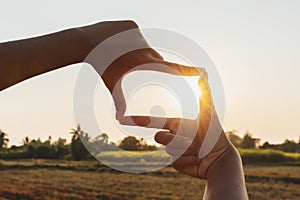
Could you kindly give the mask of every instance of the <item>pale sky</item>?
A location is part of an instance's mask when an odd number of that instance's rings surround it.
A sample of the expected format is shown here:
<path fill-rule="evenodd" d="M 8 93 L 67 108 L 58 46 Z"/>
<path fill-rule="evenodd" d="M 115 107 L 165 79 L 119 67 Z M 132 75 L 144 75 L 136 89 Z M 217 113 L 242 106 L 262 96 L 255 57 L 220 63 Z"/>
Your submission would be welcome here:
<path fill-rule="evenodd" d="M 8 1 L 1 1 L 0 24 L 0 42 L 8 41 L 36 36 L 78 26 L 82 26 L 105 20 L 132 19 L 136 21 L 142 29 L 150 27 L 169 29 L 187 36 L 199 44 L 210 56 L 218 70 L 223 82 L 226 98 L 226 112 L 224 126 L 226 130 L 237 129 L 241 134 L 247 130 L 264 141 L 281 142 L 286 138 L 298 140 L 300 133 L 299 121 L 300 117 L 300 60 L 299 51 L 300 41 L 299 37 L 300 27 L 300 2 L 296 0 L 286 1 L 282 0 L 220 1 L 193 1 L 176 3 L 175 1 L 104 1 L 53 1 Z M 50 135 L 55 139 L 59 137 L 70 138 L 69 131 L 74 125 L 72 102 L 75 80 L 81 65 L 76 65 L 36 77 L 0 92 L 0 128 L 9 134 L 10 144 L 20 144 L 22 139 L 26 136 L 45 139 Z M 104 87 L 100 85 L 100 93 L 97 93 L 96 99 L 108 99 L 104 105 L 111 105 L 111 101 L 105 91 Z"/>

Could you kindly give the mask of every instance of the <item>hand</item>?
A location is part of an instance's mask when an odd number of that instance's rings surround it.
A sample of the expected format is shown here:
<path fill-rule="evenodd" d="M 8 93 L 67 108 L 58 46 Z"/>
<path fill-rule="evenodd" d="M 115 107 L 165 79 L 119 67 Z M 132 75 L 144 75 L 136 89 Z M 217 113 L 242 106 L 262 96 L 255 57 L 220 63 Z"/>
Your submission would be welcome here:
<path fill-rule="evenodd" d="M 232 153 L 235 149 L 227 139 L 222 128 L 214 108 L 212 97 L 207 82 L 206 74 L 205 76 L 199 79 L 199 87 L 201 90 L 201 96 L 199 100 L 200 106 L 200 113 L 196 120 L 173 118 L 164 118 L 145 116 L 127 116 L 121 119 L 120 123 L 124 125 L 136 125 L 151 128 L 167 129 L 169 131 L 160 131 L 155 136 L 156 141 L 161 144 L 166 145 L 166 151 L 171 155 L 172 165 L 178 171 L 191 176 L 201 178 L 207 178 L 207 172 L 210 166 L 220 157 L 228 153 Z M 199 158 L 199 152 L 206 135 L 208 132 L 210 126 L 215 131 L 221 131 L 219 139 L 210 152 L 203 158 Z"/>
<path fill-rule="evenodd" d="M 103 22 L 90 26 L 81 28 L 80 31 L 85 41 L 86 46 L 90 51 L 103 41 L 108 42 L 103 50 L 99 49 L 100 50 L 95 49 L 94 55 L 89 55 L 85 61 L 91 64 L 100 75 L 101 75 L 104 82 L 111 93 L 116 107 L 116 115 L 117 119 L 122 118 L 126 109 L 126 105 L 121 86 L 122 78 L 128 73 L 135 70 L 150 70 L 164 72 L 172 74 L 191 76 L 199 75 L 199 71 L 194 68 L 180 65 L 164 61 L 161 55 L 149 46 L 140 31 L 137 25 L 132 21 L 118 21 L 114 22 Z M 104 70 L 102 62 L 113 54 L 117 54 L 129 48 L 131 50 L 132 46 L 140 48 L 140 49 L 128 52 L 124 52 L 105 69 Z M 120 37 L 114 36 L 116 34 L 130 30 L 131 30 L 129 34 L 124 34 Z M 107 39 L 113 36 L 116 37 L 111 40 Z"/>
<path fill-rule="evenodd" d="M 0 90 L 4 89 L 24 80 L 62 67 L 81 62 L 86 62 L 92 65 L 99 75 L 103 78 L 104 82 L 112 94 L 116 108 L 118 118 L 122 117 L 126 109 L 126 105 L 121 87 L 122 78 L 131 71 L 136 70 L 152 70 L 170 73 L 170 74 L 193 75 L 199 75 L 199 71 L 191 67 L 187 67 L 164 61 L 160 55 L 147 44 L 138 27 L 133 21 L 113 21 L 111 22 L 101 22 L 93 25 L 75 28 L 70 29 L 48 35 L 0 44 L 0 66 L 1 70 L 0 79 Z M 111 39 L 112 36 L 119 35 L 125 31 L 127 34 Z M 112 55 L 118 56 L 110 61 Z M 99 50 L 99 44 L 103 48 Z"/>

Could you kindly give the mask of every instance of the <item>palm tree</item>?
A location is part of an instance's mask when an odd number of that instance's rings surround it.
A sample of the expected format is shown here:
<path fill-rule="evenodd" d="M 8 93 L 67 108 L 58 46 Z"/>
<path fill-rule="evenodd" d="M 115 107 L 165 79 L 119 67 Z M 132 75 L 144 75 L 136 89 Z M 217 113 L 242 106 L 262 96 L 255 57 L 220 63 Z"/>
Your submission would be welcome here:
<path fill-rule="evenodd" d="M 79 124 L 78 124 L 76 128 L 71 130 L 70 134 L 72 135 L 71 147 L 71 151 L 72 157 L 76 160 L 83 160 L 87 158 L 89 154 L 89 152 L 84 145 L 83 142 L 88 142 L 89 140 L 88 134 L 82 130 L 82 129 Z"/>
<path fill-rule="evenodd" d="M 0 131 L 0 149 L 7 147 L 7 143 L 9 142 L 9 139 L 5 137 L 8 135 L 1 130 Z"/>
<path fill-rule="evenodd" d="M 29 145 L 30 141 L 29 137 L 27 135 L 22 141 L 23 146 L 25 146 Z"/>
<path fill-rule="evenodd" d="M 79 123 L 76 128 L 72 128 L 70 133 L 72 136 L 72 141 L 74 141 L 78 139 L 80 135 L 83 135 L 84 133 L 84 132 L 80 126 Z"/>

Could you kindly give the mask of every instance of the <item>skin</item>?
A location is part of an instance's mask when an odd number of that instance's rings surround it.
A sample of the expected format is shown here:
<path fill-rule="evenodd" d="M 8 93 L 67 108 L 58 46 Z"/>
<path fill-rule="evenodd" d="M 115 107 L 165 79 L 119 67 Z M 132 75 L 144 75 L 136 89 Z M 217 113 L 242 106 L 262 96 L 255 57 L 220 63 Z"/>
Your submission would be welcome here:
<path fill-rule="evenodd" d="M 209 154 L 202 159 L 199 158 L 198 153 L 208 129 L 210 122 L 214 122 L 210 126 L 221 127 L 215 111 L 208 86 L 205 78 L 199 80 L 199 86 L 202 92 L 202 95 L 199 101 L 200 104 L 201 114 L 196 122 L 191 120 L 174 118 L 165 119 L 146 116 L 123 116 L 126 109 L 126 103 L 122 91 L 120 82 L 126 74 L 135 70 L 153 70 L 177 75 L 194 76 L 199 76 L 203 71 L 190 67 L 168 62 L 163 60 L 162 56 L 149 46 L 139 30 L 137 25 L 131 21 L 118 21 L 114 22 L 101 22 L 93 25 L 65 30 L 60 32 L 34 38 L 4 43 L 0 43 L 0 90 L 3 90 L 22 81 L 47 72 L 58 69 L 71 64 L 83 62 L 89 63 L 102 78 L 113 97 L 116 108 L 116 117 L 122 124 L 149 127 L 162 128 L 168 131 L 157 132 L 155 139 L 159 143 L 167 146 L 167 152 L 173 157 L 173 167 L 180 172 L 194 177 L 207 179 L 207 186 L 204 199 L 248 199 L 247 195 L 241 161 L 240 157 L 236 150 L 227 139 L 223 130 L 217 143 Z M 110 44 L 107 54 L 111 51 L 116 51 L 122 47 L 132 44 L 141 44 L 144 48 L 127 53 L 121 56 L 114 61 L 105 69 L 94 59 L 86 59 L 87 55 L 99 44 L 108 38 L 116 34 L 133 29 L 137 30 L 135 35 Z M 184 130 L 189 130 L 196 133 L 195 137 L 187 137 L 190 131 L 181 131 L 181 125 L 185 126 Z M 151 63 L 151 67 L 138 68 L 136 67 L 147 63 Z M 199 129 L 194 127 L 195 123 L 199 123 Z M 182 149 L 181 154 L 178 150 Z"/>
<path fill-rule="evenodd" d="M 203 199 L 212 200 L 218 199 L 233 200 L 248 199 L 245 183 L 241 158 L 234 146 L 228 140 L 222 128 L 215 110 L 210 90 L 207 83 L 207 75 L 203 74 L 202 78 L 199 79 L 199 88 L 202 94 L 199 100 L 200 108 L 201 112 L 196 120 L 177 118 L 163 118 L 147 116 L 127 116 L 121 119 L 120 123 L 124 125 L 136 125 L 151 128 L 155 128 L 169 130 L 158 132 L 155 136 L 156 142 L 166 146 L 167 153 L 171 156 L 172 162 L 172 166 L 178 171 L 187 175 L 207 180 L 207 185 Z M 199 158 L 199 150 L 208 131 L 209 126 L 218 127 L 221 132 L 220 136 L 213 148 L 203 159 Z M 196 135 L 192 135 L 186 131 L 196 132 Z"/>
<path fill-rule="evenodd" d="M 56 33 L 39 37 L 4 43 L 0 44 L 0 57 L 1 61 L 0 66 L 1 70 L 0 79 L 0 91 L 22 81 L 33 77 L 71 64 L 83 62 L 90 63 L 101 76 L 103 80 L 113 97 L 117 113 L 117 118 L 122 117 L 126 109 L 126 104 L 122 93 L 120 81 L 127 73 L 136 70 L 137 67 L 143 64 L 152 63 L 153 67 L 143 68 L 141 69 L 148 70 L 160 71 L 172 74 L 178 74 L 190 76 L 193 75 L 199 75 L 199 71 L 194 68 L 180 65 L 164 61 L 161 55 L 149 46 L 139 30 L 137 24 L 132 21 L 120 21 L 112 22 L 101 22 L 93 25 L 71 29 Z M 123 46 L 127 46 L 138 43 L 145 48 L 130 52 L 123 55 L 117 59 L 104 70 L 103 66 L 99 65 L 99 61 L 91 59 L 85 59 L 90 52 L 99 44 L 108 38 L 123 31 L 133 30 L 136 29 L 134 37 L 125 38 L 121 41 L 117 41 L 109 45 L 109 50 L 116 51 Z M 106 55 L 100 55 L 105 58 Z M 109 54 L 110 52 L 102 52 Z M 162 65 L 166 67 L 158 67 Z"/>

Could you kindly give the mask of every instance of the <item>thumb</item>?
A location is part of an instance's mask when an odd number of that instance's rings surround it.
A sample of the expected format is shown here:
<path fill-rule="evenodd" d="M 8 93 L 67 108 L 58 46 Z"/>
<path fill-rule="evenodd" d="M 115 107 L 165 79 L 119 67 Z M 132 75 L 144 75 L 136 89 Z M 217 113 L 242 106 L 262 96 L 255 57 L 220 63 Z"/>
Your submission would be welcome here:
<path fill-rule="evenodd" d="M 124 116 L 126 109 L 126 101 L 123 92 L 121 84 L 122 84 L 121 78 L 116 84 L 112 90 L 111 92 L 115 107 L 116 111 L 116 116 L 115 116 L 117 120 L 120 120 Z"/>

